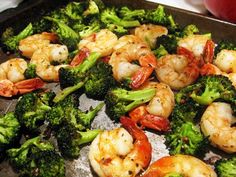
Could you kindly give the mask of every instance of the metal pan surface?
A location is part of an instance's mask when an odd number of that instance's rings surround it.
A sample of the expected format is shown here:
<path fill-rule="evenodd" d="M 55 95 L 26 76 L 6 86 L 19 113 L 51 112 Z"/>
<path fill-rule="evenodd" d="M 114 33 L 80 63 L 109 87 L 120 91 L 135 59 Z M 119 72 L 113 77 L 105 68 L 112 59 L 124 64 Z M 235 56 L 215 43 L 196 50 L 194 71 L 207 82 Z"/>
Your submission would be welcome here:
<path fill-rule="evenodd" d="M 236 43 L 236 25 L 234 24 L 222 21 L 205 16 L 175 8 L 171 7 L 165 7 L 166 11 L 171 14 L 172 14 L 177 23 L 178 23 L 182 26 L 193 23 L 197 25 L 202 32 L 211 32 L 213 40 L 216 42 L 223 39 Z M 0 13 L 0 33 L 5 30 L 6 27 L 10 26 L 14 27 L 16 31 L 21 29 L 26 26 L 27 23 L 33 19 L 39 18 L 43 12 L 51 10 L 70 1 L 64 0 L 59 1 L 53 0 L 40 0 L 36 1 L 32 0 L 28 0 L 20 5 L 15 9 L 11 9 Z M 81 149 L 81 155 L 77 160 L 71 161 L 66 161 L 66 177 L 91 177 L 96 176 L 90 167 L 87 155 L 90 146 L 86 146 Z M 157 133 L 145 131 L 148 136 L 153 148 L 152 161 L 159 159 L 160 157 L 168 155 L 168 151 L 164 143 L 165 141 L 164 136 Z M 103 0 L 104 3 L 108 5 L 121 6 L 126 5 L 133 8 L 142 8 L 147 9 L 156 8 L 157 4 L 155 3 L 149 2 L 142 0 L 131 1 L 123 0 Z M 92 124 L 92 128 L 109 129 L 120 126 L 119 124 L 115 124 L 108 118 L 103 109 L 98 115 L 95 119 Z M 10 99 L 0 98 L 0 114 L 2 114 L 14 110 L 16 99 Z M 11 168 L 6 161 L 0 164 L 0 177 L 16 177 L 17 175 L 13 172 Z M 98 104 L 98 101 L 96 101 L 89 99 L 83 94 L 80 99 L 81 109 L 88 109 L 91 105 L 94 106 Z M 10 57 L 0 51 L 0 63 L 1 63 Z M 48 84 L 47 87 L 57 91 L 59 88 L 57 84 Z M 209 151 L 209 155 L 210 154 L 218 153 L 215 149 Z"/>

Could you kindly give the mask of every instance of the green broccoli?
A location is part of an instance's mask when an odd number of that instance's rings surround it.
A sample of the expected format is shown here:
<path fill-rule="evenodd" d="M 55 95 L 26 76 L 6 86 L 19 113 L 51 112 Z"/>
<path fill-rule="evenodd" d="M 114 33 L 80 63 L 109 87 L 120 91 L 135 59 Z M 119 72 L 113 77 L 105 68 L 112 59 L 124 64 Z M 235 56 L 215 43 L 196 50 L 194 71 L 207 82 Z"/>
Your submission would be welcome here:
<path fill-rule="evenodd" d="M 89 70 L 89 73 L 86 81 L 84 87 L 85 94 L 90 98 L 101 100 L 104 99 L 105 96 L 108 90 L 116 85 L 116 82 L 114 78 L 113 77 L 112 67 L 108 64 L 104 62 L 100 61 L 98 63 Z"/>
<path fill-rule="evenodd" d="M 77 159 L 80 153 L 80 149 L 82 145 L 89 143 L 102 131 L 100 130 L 88 130 L 85 132 L 79 131 L 74 127 L 70 125 L 66 125 L 62 127 L 56 132 L 56 136 L 59 149 L 63 157 L 70 159 Z"/>
<path fill-rule="evenodd" d="M 214 53 L 215 57 L 221 50 L 225 49 L 230 50 L 236 50 L 236 45 L 230 42 L 223 40 L 219 42 L 215 48 Z"/>
<path fill-rule="evenodd" d="M 128 28 L 139 26 L 140 26 L 140 22 L 137 20 L 124 20 L 119 17 L 118 16 L 114 7 L 112 8 L 108 8 L 104 9 L 101 13 L 101 20 L 108 28 L 109 29 L 115 32 L 117 32 L 123 34 L 125 31 L 128 32 L 127 29 Z"/>
<path fill-rule="evenodd" d="M 134 91 L 133 90 L 129 91 L 125 89 L 119 88 L 114 88 L 110 89 L 105 97 L 106 110 L 105 111 L 110 118 L 116 121 L 119 121 L 120 117 L 136 107 L 151 100 L 154 96 L 156 92 L 156 89 L 146 89 Z"/>
<path fill-rule="evenodd" d="M 58 19 L 47 16 L 48 17 L 43 17 L 46 19 L 53 22 L 58 26 L 54 32 L 56 32 L 59 37 L 60 42 L 64 44 L 68 47 L 69 51 L 72 51 L 76 49 L 77 47 L 77 43 L 79 42 L 80 38 L 79 34 L 77 34 L 74 30 L 64 23 L 62 22 Z"/>
<path fill-rule="evenodd" d="M 177 40 L 176 36 L 172 35 L 163 35 L 159 37 L 157 37 L 156 45 L 158 49 L 159 48 L 162 47 L 160 46 L 164 47 L 164 48 L 168 53 L 172 54 L 177 52 L 178 38 Z"/>
<path fill-rule="evenodd" d="M 191 35 L 198 33 L 199 33 L 199 30 L 197 26 L 193 24 L 189 24 L 191 25 L 186 25 L 188 26 L 184 27 L 182 34 L 181 33 L 182 37 L 183 37 Z"/>
<path fill-rule="evenodd" d="M 9 112 L 9 113 L 0 116 L 0 153 L 1 153 L 13 143 L 18 139 L 20 132 L 19 133 L 20 128 L 20 124 L 15 116 L 13 112 Z"/>
<path fill-rule="evenodd" d="M 15 112 L 15 114 L 18 119 L 20 123 L 26 130 L 31 131 L 36 131 L 39 126 L 43 124 L 45 117 L 46 113 L 51 110 L 52 100 L 54 98 L 55 94 L 54 92 L 31 92 L 20 97 L 16 105 Z"/>
<path fill-rule="evenodd" d="M 33 34 L 33 27 L 31 23 L 28 23 L 30 24 L 17 35 L 13 36 L 11 35 L 13 34 L 12 30 L 8 29 L 7 29 L 5 33 L 3 33 L 2 39 L 3 39 L 2 43 L 6 46 L 8 50 L 12 51 L 16 51 L 18 50 L 18 46 L 20 41 L 21 40 Z M 6 36 L 9 35 L 8 37 Z"/>
<path fill-rule="evenodd" d="M 170 24 L 167 14 L 165 12 L 164 6 L 160 5 L 157 5 L 159 6 L 155 9 L 149 10 L 146 12 L 146 19 L 149 23 L 153 23 L 162 25 L 167 26 Z"/>
<path fill-rule="evenodd" d="M 36 65 L 34 64 L 28 64 L 27 68 L 24 73 L 25 78 L 28 79 L 35 78 L 37 76 L 36 73 Z"/>
<path fill-rule="evenodd" d="M 138 9 L 132 10 L 127 7 L 128 6 L 123 6 L 118 12 L 120 16 L 123 20 L 138 20 L 143 21 L 145 17 L 145 10 L 143 9 Z"/>
<path fill-rule="evenodd" d="M 59 127 L 64 125 L 69 124 L 73 126 L 79 130 L 85 130 L 85 129 L 90 127 L 92 121 L 100 110 L 101 110 L 104 105 L 104 103 L 100 103 L 99 105 L 94 108 L 92 108 L 88 111 L 84 112 L 82 111 L 78 108 L 79 102 L 78 98 L 76 94 L 72 94 L 67 96 L 64 100 L 57 102 L 48 113 L 47 112 L 46 118 L 50 124 L 51 127 L 56 130 Z"/>
<path fill-rule="evenodd" d="M 227 77 L 220 75 L 207 75 L 209 76 L 204 76 L 199 79 L 198 80 L 195 84 L 188 86 L 181 90 L 180 91 L 177 95 L 177 103 L 178 101 L 182 101 L 185 99 L 184 97 L 188 98 L 189 97 L 191 98 L 198 103 L 202 105 L 208 105 L 214 101 L 218 99 L 225 100 L 223 101 L 230 102 L 236 95 L 236 91 L 232 83 Z"/>
<path fill-rule="evenodd" d="M 227 159 L 226 158 L 218 160 L 215 164 L 215 170 L 218 176 L 219 177 L 231 177 L 236 176 L 236 156 L 233 156 Z"/>
<path fill-rule="evenodd" d="M 163 56 L 168 54 L 168 52 L 163 45 L 160 45 L 159 48 L 158 48 L 154 50 L 153 51 L 154 55 L 158 58 L 162 57 Z"/>
<path fill-rule="evenodd" d="M 45 141 L 40 137 L 35 137 L 24 142 L 19 148 L 15 148 L 7 150 L 7 154 L 9 158 L 10 163 L 19 174 L 20 177 L 26 177 L 24 176 L 35 177 L 56 177 L 54 176 L 64 177 L 65 175 L 65 163 L 63 158 L 55 151 L 54 147 L 50 142 L 46 141 Z"/>
<path fill-rule="evenodd" d="M 182 154 L 195 155 L 199 153 L 203 148 L 207 141 L 206 140 L 202 134 L 199 128 L 192 123 L 190 122 L 184 122 L 186 123 L 182 123 L 179 127 L 172 129 L 172 131 L 165 135 L 167 146 L 168 144 L 170 154 L 172 155 L 177 154 Z"/>
<path fill-rule="evenodd" d="M 64 88 L 62 91 L 57 94 L 53 101 L 56 103 L 62 100 L 68 95 L 84 86 L 84 84 L 86 81 L 87 73 L 86 73 L 89 69 L 95 65 L 100 56 L 100 54 L 99 53 L 93 52 L 80 64 L 74 67 L 64 67 L 59 70 L 59 79 L 61 87 Z"/>
<path fill-rule="evenodd" d="M 83 2 L 71 2 L 69 3 L 68 3 L 64 9 L 63 10 L 63 11 L 70 19 L 78 21 L 78 20 L 81 21 L 82 21 L 82 14 L 85 10 L 86 8 L 86 4 Z"/>
<path fill-rule="evenodd" d="M 83 12 L 83 16 L 86 17 L 92 15 L 94 15 L 99 14 L 100 10 L 99 12 L 99 8 L 95 1 L 91 0 L 88 1 L 88 6 L 86 10 Z"/>
<path fill-rule="evenodd" d="M 40 19 L 32 23 L 33 28 L 33 32 L 36 34 L 38 34 L 46 31 L 50 31 L 50 30 L 52 27 L 52 23 L 49 21 L 43 18 Z"/>

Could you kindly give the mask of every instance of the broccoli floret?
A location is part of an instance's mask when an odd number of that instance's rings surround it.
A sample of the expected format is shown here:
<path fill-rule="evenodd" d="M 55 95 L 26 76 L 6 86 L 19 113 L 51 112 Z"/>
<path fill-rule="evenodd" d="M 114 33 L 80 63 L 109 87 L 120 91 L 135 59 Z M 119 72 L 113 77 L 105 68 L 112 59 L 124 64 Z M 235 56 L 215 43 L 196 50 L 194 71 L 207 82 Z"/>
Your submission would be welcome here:
<path fill-rule="evenodd" d="M 51 127 L 55 130 L 59 128 L 61 126 L 68 124 L 78 129 L 79 130 L 85 130 L 85 129 L 90 127 L 92 121 L 100 110 L 101 110 L 104 105 L 104 103 L 99 104 L 99 105 L 94 108 L 92 108 L 88 111 L 84 112 L 82 111 L 78 108 L 79 102 L 78 98 L 76 94 L 72 94 L 67 96 L 64 100 L 57 102 L 47 114 L 47 119 L 49 122 Z"/>
<path fill-rule="evenodd" d="M 230 50 L 236 50 L 236 45 L 230 42 L 223 40 L 219 42 L 215 48 L 214 53 L 215 57 L 221 50 L 225 49 Z"/>
<path fill-rule="evenodd" d="M 105 96 L 106 112 L 108 116 L 112 119 L 116 121 L 119 121 L 120 117 L 136 107 L 151 100 L 155 94 L 156 90 L 154 89 L 146 89 L 134 91 L 133 90 L 129 91 L 125 89 L 119 88 L 112 88 L 112 89 L 108 91 L 107 95 Z"/>
<path fill-rule="evenodd" d="M 94 15 L 99 14 L 100 10 L 99 12 L 99 7 L 97 5 L 95 1 L 91 0 L 89 0 L 88 4 L 89 2 L 87 9 L 83 12 L 83 16 L 86 17 L 92 15 Z"/>
<path fill-rule="evenodd" d="M 176 37 L 177 36 L 171 35 L 163 35 L 157 38 L 157 40 L 156 45 L 158 49 L 161 46 L 163 46 L 166 51 L 171 54 L 176 53 L 177 49 L 177 45 L 178 41 Z"/>
<path fill-rule="evenodd" d="M 14 29 L 12 27 L 8 27 L 8 29 L 7 27 L 3 33 L 2 32 L 1 41 L 3 42 L 7 40 L 9 38 L 13 36 L 14 36 Z"/>
<path fill-rule="evenodd" d="M 34 33 L 37 34 L 47 31 L 51 31 L 50 30 L 52 27 L 52 23 L 49 21 L 43 18 L 39 19 L 39 20 L 32 23 Z"/>
<path fill-rule="evenodd" d="M 15 116 L 13 112 L 11 112 L 0 116 L 0 155 L 5 149 L 5 148 L 9 147 L 19 136 L 20 124 Z"/>
<path fill-rule="evenodd" d="M 44 123 L 46 113 L 51 110 L 52 99 L 54 98 L 55 94 L 54 92 L 40 92 L 42 93 L 35 92 L 31 92 L 20 97 L 16 105 L 15 114 L 22 126 L 25 128 L 29 131 L 33 131 L 37 130 L 38 127 Z"/>
<path fill-rule="evenodd" d="M 68 3 L 66 7 L 65 7 L 63 12 L 71 19 L 73 20 L 77 20 L 81 21 L 82 19 L 82 14 L 84 11 L 86 7 L 86 4 L 82 2 L 71 2 L 69 3 Z"/>
<path fill-rule="evenodd" d="M 101 130 L 89 130 L 85 132 L 78 131 L 75 127 L 68 125 L 66 125 L 62 127 L 56 132 L 56 136 L 58 144 L 59 149 L 63 157 L 70 159 L 75 159 L 79 157 L 80 151 L 81 146 L 90 142 L 97 136 L 97 134 L 101 132 Z"/>
<path fill-rule="evenodd" d="M 54 32 L 56 32 L 59 37 L 60 42 L 66 45 L 71 52 L 77 48 L 77 43 L 79 42 L 80 38 L 79 34 L 77 34 L 74 30 L 64 23 L 62 22 L 58 19 L 47 16 L 48 17 L 43 17 L 46 19 L 55 23 L 58 27 Z"/>
<path fill-rule="evenodd" d="M 120 11 L 119 9 L 119 14 L 123 20 L 138 20 L 143 21 L 145 17 L 145 13 L 146 13 L 144 9 L 138 9 L 132 10 L 125 6 L 123 7 L 121 7 Z"/>
<path fill-rule="evenodd" d="M 236 158 L 234 155 L 233 157 L 226 159 L 221 159 L 216 162 L 215 166 L 215 170 L 218 176 L 219 177 L 231 177 L 236 176 Z"/>
<path fill-rule="evenodd" d="M 198 33 L 199 33 L 199 30 L 197 26 L 193 24 L 189 24 L 191 25 L 187 25 L 183 30 L 182 35 L 181 33 L 182 37 L 183 37 L 191 35 Z"/>
<path fill-rule="evenodd" d="M 95 65 L 100 56 L 100 54 L 95 52 L 93 52 L 80 64 L 74 67 L 66 67 L 60 68 L 59 73 L 59 79 L 61 87 L 64 88 L 62 91 L 57 94 L 53 101 L 56 102 L 63 100 L 66 96 L 79 89 L 84 86 L 84 82 L 86 82 L 86 78 L 87 76 L 86 72 L 92 67 Z"/>
<path fill-rule="evenodd" d="M 199 153 L 203 148 L 207 141 L 202 134 L 199 128 L 192 123 L 190 122 L 185 122 L 187 123 L 183 123 L 180 127 L 174 129 L 173 128 L 171 132 L 165 135 L 167 146 L 168 144 L 170 154 L 173 155 L 178 154 L 182 154 L 195 155 Z"/>
<path fill-rule="evenodd" d="M 24 73 L 25 78 L 28 79 L 35 78 L 37 76 L 36 73 L 36 65 L 34 64 L 28 64 L 27 68 Z"/>
<path fill-rule="evenodd" d="M 10 149 L 6 152 L 9 158 L 10 164 L 14 167 L 16 171 L 18 171 L 21 177 L 25 176 L 34 177 L 38 176 L 41 177 L 56 177 L 54 176 L 64 177 L 65 175 L 65 166 L 64 159 L 55 151 L 54 147 L 50 142 L 46 141 L 45 141 L 40 137 L 36 137 L 26 141 L 22 144 L 20 148 L 16 148 Z"/>
<path fill-rule="evenodd" d="M 2 38 L 3 39 L 5 40 L 1 42 L 6 46 L 8 50 L 12 51 L 16 51 L 18 50 L 18 46 L 20 41 L 21 40 L 33 34 L 33 27 L 31 23 L 17 35 L 13 36 L 9 36 L 7 39 L 7 35 L 12 35 L 12 32 L 8 30 L 7 31 Z"/>
<path fill-rule="evenodd" d="M 175 106 L 171 115 L 171 126 L 172 128 L 176 128 L 182 125 L 183 123 L 188 122 L 193 122 L 193 123 L 197 122 L 198 118 L 200 118 L 203 111 L 204 111 L 204 107 L 195 102 L 191 101 L 190 101 L 180 104 L 177 103 Z"/>
<path fill-rule="evenodd" d="M 115 32 L 117 32 L 123 34 L 123 33 L 128 30 L 125 28 L 128 28 L 135 27 L 140 25 L 140 22 L 137 20 L 124 20 L 118 17 L 118 16 L 114 7 L 112 8 L 107 8 L 101 12 L 101 17 L 100 17 L 102 22 L 107 26 L 107 28 Z"/>
<path fill-rule="evenodd" d="M 170 24 L 169 21 L 168 16 L 166 15 L 164 7 L 161 5 L 157 5 L 159 6 L 155 9 L 150 10 L 146 12 L 146 19 L 147 21 L 152 23 L 159 24 L 166 26 Z"/>
<path fill-rule="evenodd" d="M 153 51 L 154 55 L 158 58 L 162 57 L 163 56 L 168 54 L 168 52 L 163 45 L 160 45 L 159 48 L 158 48 L 154 50 Z"/>
<path fill-rule="evenodd" d="M 208 105 L 214 101 L 218 99 L 222 99 L 229 102 L 236 96 L 236 91 L 232 83 L 227 77 L 220 75 L 216 75 L 212 76 L 205 76 L 200 78 L 197 83 L 201 83 L 201 87 L 197 90 L 193 90 L 190 96 L 192 99 L 200 104 L 204 105 Z"/>
<path fill-rule="evenodd" d="M 112 67 L 108 64 L 104 62 L 101 61 L 99 62 L 89 70 L 89 74 L 88 75 L 87 80 L 84 86 L 85 94 L 90 98 L 101 100 L 104 99 L 105 96 L 108 90 L 116 85 L 116 82 L 114 78 L 113 79 Z"/>

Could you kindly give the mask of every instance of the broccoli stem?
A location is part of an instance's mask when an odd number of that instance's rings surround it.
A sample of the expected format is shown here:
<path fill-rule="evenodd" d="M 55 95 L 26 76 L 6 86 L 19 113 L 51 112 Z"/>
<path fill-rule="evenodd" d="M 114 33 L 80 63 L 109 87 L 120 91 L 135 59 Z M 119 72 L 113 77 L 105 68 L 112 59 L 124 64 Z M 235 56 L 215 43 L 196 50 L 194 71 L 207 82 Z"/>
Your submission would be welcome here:
<path fill-rule="evenodd" d="M 84 83 L 85 82 L 80 82 L 76 84 L 76 85 L 68 87 L 64 89 L 57 93 L 58 94 L 54 97 L 53 101 L 54 103 L 58 103 L 60 101 L 64 100 L 66 96 L 70 95 L 70 94 L 79 89 L 82 87 L 83 87 Z"/>
<path fill-rule="evenodd" d="M 78 133 L 82 136 L 81 137 L 79 141 L 79 145 L 85 144 L 90 142 L 93 141 L 94 138 L 101 132 L 103 131 L 99 129 L 95 129 L 97 130 L 89 130 L 85 132 L 78 131 L 80 132 Z"/>
<path fill-rule="evenodd" d="M 118 25 L 129 28 L 129 27 L 133 27 L 140 26 L 140 22 L 138 20 L 130 21 L 126 21 L 122 20 L 115 25 Z"/>

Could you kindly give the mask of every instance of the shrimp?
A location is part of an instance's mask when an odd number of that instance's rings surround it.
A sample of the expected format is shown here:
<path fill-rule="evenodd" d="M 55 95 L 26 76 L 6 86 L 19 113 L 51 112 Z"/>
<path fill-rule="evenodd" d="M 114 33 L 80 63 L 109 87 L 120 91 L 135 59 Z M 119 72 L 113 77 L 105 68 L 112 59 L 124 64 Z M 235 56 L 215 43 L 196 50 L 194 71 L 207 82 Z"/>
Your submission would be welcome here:
<path fill-rule="evenodd" d="M 11 97 L 15 95 L 30 92 L 36 89 L 44 87 L 44 83 L 38 78 L 31 79 L 25 80 L 24 73 L 27 68 L 27 63 L 24 59 L 18 58 L 13 58 L 1 64 L 0 65 L 0 95 L 6 97 Z"/>
<path fill-rule="evenodd" d="M 232 116 L 233 112 L 231 108 L 230 104 L 221 102 L 215 102 L 211 104 L 207 107 L 207 108 L 203 114 L 200 122 L 200 126 L 202 131 L 204 135 L 208 137 L 212 145 L 228 153 L 235 153 L 236 151 L 236 127 L 231 127 L 235 122 L 236 124 L 236 117 Z"/>
<path fill-rule="evenodd" d="M 178 55 L 166 55 L 157 60 L 157 64 L 156 71 L 156 75 L 159 81 L 164 83 L 168 85 L 173 89 L 178 90 L 187 86 L 191 84 L 198 78 L 199 74 L 199 61 L 195 59 L 187 49 L 182 48 L 178 48 Z"/>
<path fill-rule="evenodd" d="M 205 46 L 208 40 L 210 40 L 210 36 L 208 35 L 190 35 L 188 36 L 183 38 L 178 41 L 178 46 L 183 47 L 189 50 L 190 51 L 192 51 L 195 56 L 199 57 L 204 54 L 203 53 L 205 48 Z"/>
<path fill-rule="evenodd" d="M 125 35 L 121 37 L 120 37 L 116 43 L 113 48 L 115 52 L 117 49 L 118 51 L 118 49 L 123 47 L 127 45 L 128 44 L 133 44 L 142 43 L 143 41 L 138 37 L 134 35 Z"/>
<path fill-rule="evenodd" d="M 124 79 L 131 78 L 131 87 L 133 88 L 137 88 L 141 86 L 149 77 L 153 71 L 156 66 L 157 60 L 153 53 L 152 53 L 150 49 L 145 43 L 140 41 L 140 42 L 136 41 L 137 37 L 133 37 L 129 36 L 127 39 L 129 39 L 125 45 L 123 41 L 121 42 L 123 45 L 112 53 L 109 63 L 112 67 L 113 73 L 114 78 L 118 81 L 122 81 Z M 138 61 L 140 65 L 140 66 L 136 64 L 131 63 L 134 61 Z M 132 39 L 134 40 L 132 43 Z M 121 40 L 126 39 L 124 38 Z"/>
<path fill-rule="evenodd" d="M 19 50 L 20 50 L 22 55 L 28 58 L 31 58 L 33 54 L 37 49 L 41 48 L 50 44 L 50 42 L 56 42 L 58 39 L 56 34 L 52 33 L 42 32 L 44 33 L 38 34 L 34 34 L 36 35 L 29 36 L 24 39 L 22 39 L 19 43 Z"/>
<path fill-rule="evenodd" d="M 36 74 L 42 79 L 48 81 L 58 81 L 59 77 L 58 70 L 62 67 L 68 66 L 65 64 L 60 64 L 55 66 L 51 64 L 52 62 L 61 63 L 67 59 L 68 57 L 68 50 L 66 46 L 65 45 L 53 44 L 48 44 L 50 45 L 41 48 L 35 51 L 30 61 L 31 64 L 35 64 L 36 66 Z"/>
<path fill-rule="evenodd" d="M 214 63 L 218 68 L 224 72 L 229 73 L 234 72 L 232 73 L 236 73 L 236 51 L 232 50 L 228 50 L 224 49 L 222 50 L 218 53 L 214 62 Z"/>
<path fill-rule="evenodd" d="M 157 25 L 149 24 L 144 24 L 140 26 L 135 28 L 134 32 L 135 36 L 137 36 L 145 42 L 146 42 L 148 46 L 153 49 L 154 47 L 155 49 L 157 37 L 168 34 L 168 31 L 166 27 Z"/>
<path fill-rule="evenodd" d="M 78 46 L 80 50 L 84 48 L 90 49 L 88 50 L 91 52 L 98 52 L 101 56 L 102 57 L 110 55 L 113 51 L 113 48 L 116 43 L 118 39 L 116 35 L 107 29 L 102 29 L 102 30 L 96 33 L 94 33 L 84 38 L 79 42 Z"/>
<path fill-rule="evenodd" d="M 163 157 L 152 164 L 150 166 L 143 176 L 141 177 L 163 177 L 168 176 L 168 175 L 173 173 L 174 174 L 176 173 L 182 175 L 180 176 L 189 177 L 217 177 L 217 176 L 213 169 L 205 163 L 199 159 L 195 157 L 187 155 L 183 155 L 179 154 L 180 155 L 168 156 Z"/>
<path fill-rule="evenodd" d="M 124 128 L 119 128 L 112 130 L 103 132 L 97 136 L 91 144 L 89 154 L 89 158 L 91 165 L 97 174 L 101 177 L 134 177 L 145 168 L 149 165 L 151 158 L 151 153 L 152 149 L 147 137 L 143 131 L 136 126 L 134 122 L 130 119 L 123 116 L 120 120 Z"/>
<path fill-rule="evenodd" d="M 175 103 L 174 94 L 168 85 L 161 83 L 153 82 L 149 82 L 142 87 L 143 88 L 155 88 L 156 90 L 156 94 L 152 100 L 146 105 L 143 105 L 136 108 L 129 112 L 129 116 L 136 122 L 141 124 L 142 127 L 152 128 L 153 129 L 161 131 L 165 131 L 169 130 L 170 127 L 168 118 L 172 111 L 174 107 Z"/>

